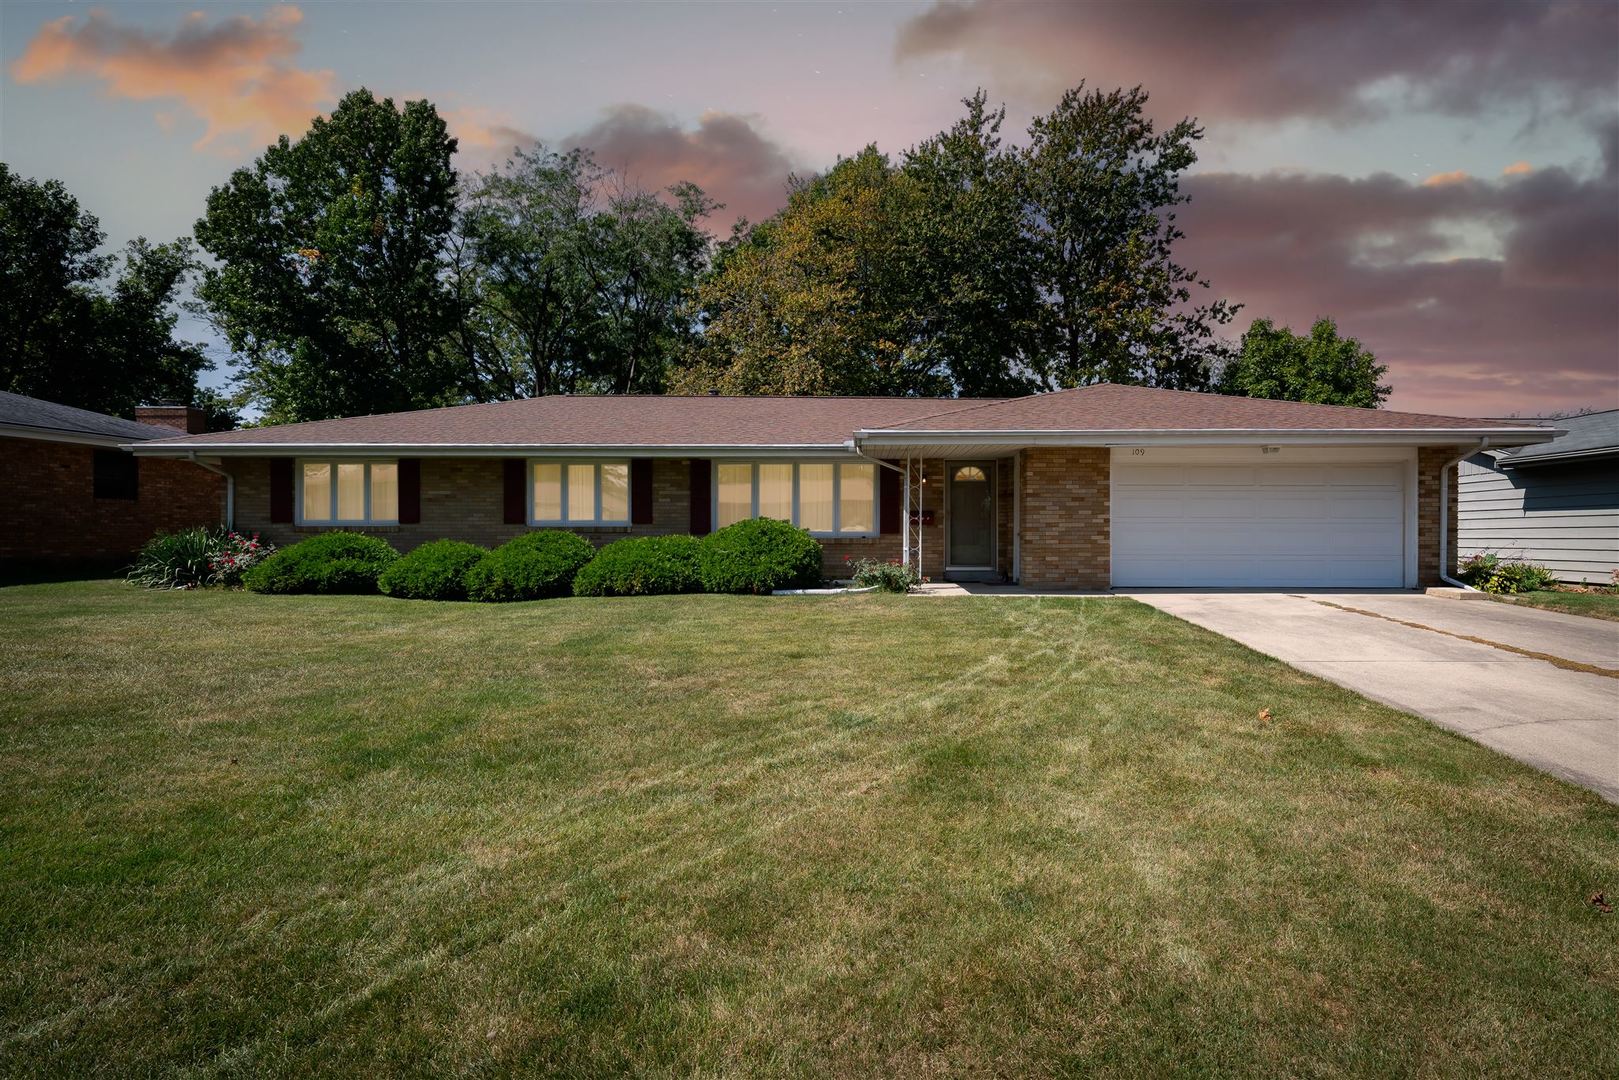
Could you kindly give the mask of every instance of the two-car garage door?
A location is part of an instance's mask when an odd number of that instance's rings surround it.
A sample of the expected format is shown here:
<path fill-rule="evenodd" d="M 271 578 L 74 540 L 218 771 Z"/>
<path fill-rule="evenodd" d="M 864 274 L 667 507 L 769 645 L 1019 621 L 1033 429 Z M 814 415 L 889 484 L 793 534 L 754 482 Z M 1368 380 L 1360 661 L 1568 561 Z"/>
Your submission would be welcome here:
<path fill-rule="evenodd" d="M 1111 506 L 1112 577 L 1114 586 L 1171 587 L 1403 587 L 1407 578 L 1408 460 L 1324 460 L 1320 453 L 1280 450 L 1276 460 L 1257 459 L 1259 447 L 1241 453 L 1120 448 L 1113 452 Z"/>

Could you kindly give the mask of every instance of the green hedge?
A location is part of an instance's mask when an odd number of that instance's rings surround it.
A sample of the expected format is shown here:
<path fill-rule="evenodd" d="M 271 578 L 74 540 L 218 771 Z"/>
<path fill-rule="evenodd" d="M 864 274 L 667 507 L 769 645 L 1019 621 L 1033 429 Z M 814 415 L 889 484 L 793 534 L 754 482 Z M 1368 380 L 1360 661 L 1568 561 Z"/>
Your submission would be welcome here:
<path fill-rule="evenodd" d="M 279 551 L 244 575 L 243 585 L 251 591 L 270 594 L 321 593 L 330 594 L 377 593 L 379 577 L 400 555 L 381 538 L 343 531 L 335 531 L 318 535 Z"/>
<path fill-rule="evenodd" d="M 781 520 L 760 518 L 740 521 L 704 537 L 700 543 L 699 574 L 704 591 L 715 593 L 740 593 L 767 594 L 777 589 L 812 587 L 820 583 L 822 576 L 822 547 L 808 532 Z"/>
<path fill-rule="evenodd" d="M 520 536 L 493 550 L 467 572 L 466 581 L 468 599 L 495 602 L 541 599 L 571 595 L 576 574 L 596 555 L 595 547 L 582 536 L 563 530 L 541 530 Z"/>
<path fill-rule="evenodd" d="M 701 541 L 687 535 L 662 536 L 620 539 L 603 547 L 575 578 L 574 593 L 581 596 L 624 596 L 690 593 L 701 591 L 702 585 L 699 572 Z"/>
<path fill-rule="evenodd" d="M 421 545 L 393 562 L 378 578 L 378 587 L 382 593 L 399 598 L 431 600 L 467 600 L 467 575 L 490 551 L 477 545 L 455 540 L 445 539 Z"/>

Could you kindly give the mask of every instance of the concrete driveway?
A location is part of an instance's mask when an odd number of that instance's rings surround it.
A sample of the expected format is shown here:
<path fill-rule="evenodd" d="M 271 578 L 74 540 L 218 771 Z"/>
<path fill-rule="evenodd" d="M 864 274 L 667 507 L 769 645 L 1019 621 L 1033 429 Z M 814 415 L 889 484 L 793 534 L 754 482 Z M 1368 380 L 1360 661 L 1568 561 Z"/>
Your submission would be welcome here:
<path fill-rule="evenodd" d="M 1461 600 L 1406 593 L 1293 593 L 1130 591 L 1132 597 L 1373 699 L 1423 717 L 1524 762 L 1594 790 L 1610 801 L 1619 802 L 1619 676 L 1619 624 L 1477 599 Z"/>

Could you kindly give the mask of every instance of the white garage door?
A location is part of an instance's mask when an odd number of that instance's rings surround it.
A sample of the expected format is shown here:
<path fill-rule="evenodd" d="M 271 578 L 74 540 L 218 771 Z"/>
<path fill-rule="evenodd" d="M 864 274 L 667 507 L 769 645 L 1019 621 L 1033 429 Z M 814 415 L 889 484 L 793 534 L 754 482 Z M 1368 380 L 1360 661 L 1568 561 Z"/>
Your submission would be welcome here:
<path fill-rule="evenodd" d="M 1401 587 L 1405 580 L 1406 463 L 1398 462 L 1344 463 L 1323 462 L 1206 464 L 1132 461 L 1115 457 L 1112 470 L 1112 576 L 1116 586 L 1291 587 Z"/>

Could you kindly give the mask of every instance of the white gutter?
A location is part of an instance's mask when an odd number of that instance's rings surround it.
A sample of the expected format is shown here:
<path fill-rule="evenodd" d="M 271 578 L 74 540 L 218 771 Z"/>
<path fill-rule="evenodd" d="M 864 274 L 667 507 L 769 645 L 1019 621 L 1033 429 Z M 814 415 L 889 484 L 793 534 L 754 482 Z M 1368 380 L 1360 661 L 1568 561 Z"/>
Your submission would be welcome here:
<path fill-rule="evenodd" d="M 880 466 L 902 474 L 906 473 L 904 469 L 885 460 L 871 456 L 859 449 L 851 439 L 844 444 L 845 448 L 856 456 L 874 463 Z"/>
<path fill-rule="evenodd" d="M 201 468 L 226 478 L 226 492 L 225 529 L 234 531 L 234 504 L 235 486 L 234 475 L 216 466 L 200 460 L 197 456 L 196 451 L 191 451 L 187 460 Z"/>
<path fill-rule="evenodd" d="M 1440 479 L 1439 576 L 1443 582 L 1469 591 L 1479 591 L 1473 587 L 1447 574 L 1450 525 L 1449 502 L 1449 483 L 1450 471 L 1462 461 L 1487 449 L 1492 441 L 1486 436 L 1474 447 L 1462 453 L 1442 466 Z"/>
<path fill-rule="evenodd" d="M 201 453 L 213 456 L 309 456 L 323 454 L 360 457 L 578 457 L 599 458 L 604 456 L 672 458 L 728 457 L 742 459 L 776 458 L 846 460 L 853 452 L 846 443 L 774 444 L 586 444 L 358 443 L 275 442 L 263 443 L 227 442 L 211 443 L 161 440 L 154 443 L 136 443 L 123 445 L 140 456 L 188 458 L 190 454 Z"/>
<path fill-rule="evenodd" d="M 856 433 L 853 444 L 887 446 L 954 444 L 1020 445 L 1033 446 L 1247 445 L 1257 442 L 1268 444 L 1324 444 L 1430 445 L 1437 442 L 1453 442 L 1458 438 L 1490 438 L 1495 446 L 1545 443 L 1564 433 L 1558 429 L 1541 427 L 1506 427 L 1502 428 L 1430 428 L 1222 429 L 994 430 L 863 430 Z"/>

